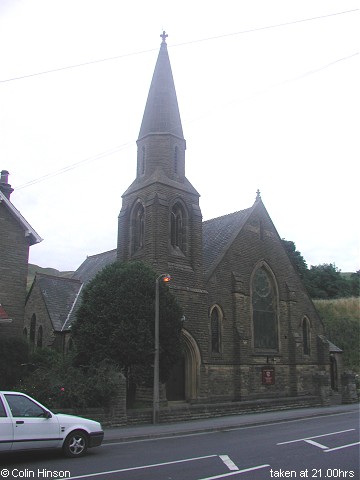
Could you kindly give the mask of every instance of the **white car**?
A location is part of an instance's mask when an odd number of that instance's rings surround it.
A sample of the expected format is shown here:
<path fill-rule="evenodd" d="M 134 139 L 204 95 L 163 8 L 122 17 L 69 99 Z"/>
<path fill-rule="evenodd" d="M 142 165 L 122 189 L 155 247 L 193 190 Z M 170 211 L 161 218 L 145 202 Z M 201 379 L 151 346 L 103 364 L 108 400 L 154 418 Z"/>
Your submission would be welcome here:
<path fill-rule="evenodd" d="M 75 416 L 60 414 L 54 414 L 41 404 L 27 395 L 19 392 L 7 391 L 0 391 L 0 453 L 7 452 L 52 448 L 62 448 L 64 454 L 69 457 L 78 457 L 84 454 L 88 448 L 99 446 L 102 442 L 104 434 L 100 423 L 95 421 Z"/>

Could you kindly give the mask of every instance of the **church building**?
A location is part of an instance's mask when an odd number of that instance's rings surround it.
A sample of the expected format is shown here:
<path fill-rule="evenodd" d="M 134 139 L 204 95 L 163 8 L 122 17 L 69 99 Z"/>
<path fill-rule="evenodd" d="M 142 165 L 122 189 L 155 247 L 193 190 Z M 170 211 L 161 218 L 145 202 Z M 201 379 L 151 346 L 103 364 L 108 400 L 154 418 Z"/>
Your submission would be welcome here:
<path fill-rule="evenodd" d="M 75 273 L 68 296 L 72 298 L 67 312 L 62 312 L 62 323 L 58 325 L 58 331 L 70 336 L 72 318 L 81 287 L 106 265 L 114 261 L 142 261 L 152 266 L 159 275 L 169 273 L 172 279 L 171 288 L 183 308 L 184 316 L 182 335 L 184 355 L 166 386 L 167 400 L 183 400 L 191 402 L 218 402 L 320 395 L 320 388 L 329 376 L 329 345 L 324 335 L 324 326 L 288 255 L 258 192 L 253 204 L 247 208 L 203 222 L 199 200 L 199 193 L 186 177 L 185 143 L 173 77 L 164 32 L 148 96 L 137 142 L 136 178 L 122 196 L 122 205 L 118 221 L 118 236 L 117 249 L 88 257 Z M 36 307 L 29 297 L 26 317 L 29 329 Z M 39 287 L 51 280 L 37 279 Z M 37 319 L 41 324 L 41 315 Z"/>
<path fill-rule="evenodd" d="M 203 222 L 199 202 L 199 193 L 185 176 L 185 142 L 172 72 L 164 33 L 147 100 L 137 143 L 137 177 L 123 195 L 123 202 L 119 217 L 117 257 L 120 261 L 142 260 L 152 265 L 159 274 L 169 272 L 172 278 L 172 289 L 183 308 L 185 316 L 183 331 L 184 359 L 167 391 L 168 399 L 181 397 L 193 401 L 208 399 L 213 401 L 310 394 L 315 390 L 314 375 L 328 369 L 328 345 L 323 336 L 324 328 L 310 299 L 285 250 L 258 192 L 254 204 L 249 208 Z"/>

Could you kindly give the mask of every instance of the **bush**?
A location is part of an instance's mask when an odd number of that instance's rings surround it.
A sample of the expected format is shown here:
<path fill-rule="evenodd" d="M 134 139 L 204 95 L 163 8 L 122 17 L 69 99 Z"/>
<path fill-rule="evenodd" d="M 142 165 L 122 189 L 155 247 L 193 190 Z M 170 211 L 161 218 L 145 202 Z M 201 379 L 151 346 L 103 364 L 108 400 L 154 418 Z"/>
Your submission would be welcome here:
<path fill-rule="evenodd" d="M 78 409 L 90 407 L 107 407 L 117 393 L 119 386 L 119 374 L 115 367 L 104 362 L 97 366 L 87 367 L 74 367 L 71 356 L 64 357 L 56 351 L 48 349 L 42 349 L 36 351 L 32 356 L 33 371 L 28 373 L 27 377 L 18 384 L 18 389 L 30 395 L 51 409 L 71 408 Z"/>

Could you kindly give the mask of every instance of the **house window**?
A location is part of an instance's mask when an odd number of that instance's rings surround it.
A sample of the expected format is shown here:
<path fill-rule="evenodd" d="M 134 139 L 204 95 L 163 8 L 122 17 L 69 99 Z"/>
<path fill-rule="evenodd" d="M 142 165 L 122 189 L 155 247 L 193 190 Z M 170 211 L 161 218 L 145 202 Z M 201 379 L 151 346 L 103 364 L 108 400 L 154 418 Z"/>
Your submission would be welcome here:
<path fill-rule="evenodd" d="M 34 313 L 31 318 L 30 327 L 30 343 L 34 345 L 35 345 L 36 326 L 36 316 Z"/>
<path fill-rule="evenodd" d="M 256 270 L 252 283 L 252 299 L 253 321 L 253 338 L 255 350 L 278 350 L 278 335 L 277 312 L 277 306 L 275 290 L 273 281 L 266 269 L 262 267 Z"/>
<path fill-rule="evenodd" d="M 302 324 L 303 345 L 303 351 L 304 355 L 310 355 L 310 323 L 308 319 L 304 317 Z"/>
<path fill-rule="evenodd" d="M 171 245 L 175 248 L 179 248 L 183 253 L 185 249 L 185 216 L 183 208 L 180 204 L 176 204 L 173 208 L 171 214 Z"/>
<path fill-rule="evenodd" d="M 140 202 L 135 209 L 133 215 L 133 251 L 134 253 L 138 251 L 143 248 L 144 244 L 145 217 L 145 214 L 143 205 Z"/>
<path fill-rule="evenodd" d="M 220 353 L 221 351 L 221 313 L 218 307 L 216 307 L 216 306 L 212 309 L 210 318 L 211 328 L 211 352 L 214 353 Z"/>

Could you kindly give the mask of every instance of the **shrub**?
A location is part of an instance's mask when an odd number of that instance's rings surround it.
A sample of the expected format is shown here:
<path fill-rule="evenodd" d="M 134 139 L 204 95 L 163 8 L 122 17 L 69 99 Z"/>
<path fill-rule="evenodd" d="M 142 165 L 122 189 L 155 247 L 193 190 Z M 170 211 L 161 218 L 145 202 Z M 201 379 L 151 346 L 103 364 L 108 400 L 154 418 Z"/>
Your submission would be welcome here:
<path fill-rule="evenodd" d="M 119 386 L 119 374 L 115 367 L 104 362 L 96 366 L 86 367 L 74 367 L 71 356 L 64 357 L 56 351 L 48 349 L 36 350 L 32 357 L 33 371 L 29 372 L 27 377 L 19 383 L 18 388 L 36 399 L 51 409 L 71 408 L 78 409 L 90 407 L 107 407 L 117 393 Z"/>

